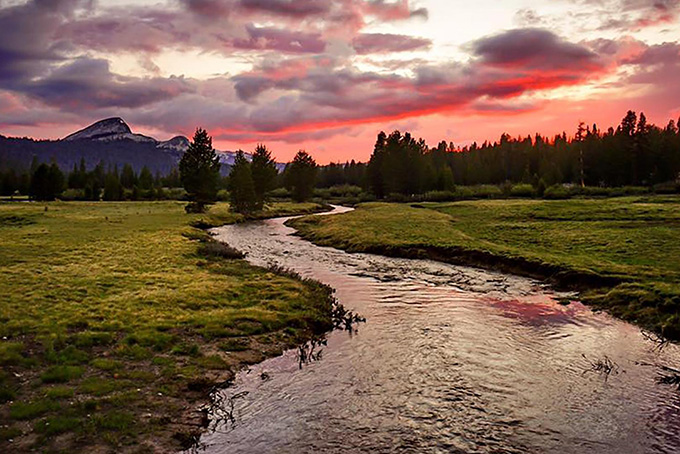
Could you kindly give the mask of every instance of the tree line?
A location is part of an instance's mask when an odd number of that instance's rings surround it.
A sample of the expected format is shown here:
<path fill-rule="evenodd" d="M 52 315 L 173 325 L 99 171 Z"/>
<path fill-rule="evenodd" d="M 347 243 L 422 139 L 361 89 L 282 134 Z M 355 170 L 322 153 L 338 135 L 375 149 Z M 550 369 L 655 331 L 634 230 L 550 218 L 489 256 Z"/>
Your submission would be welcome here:
<path fill-rule="evenodd" d="M 63 172 L 56 163 L 41 163 L 34 159 L 29 169 L 21 171 L 11 168 L 0 172 L 0 196 L 27 195 L 37 201 L 47 201 L 63 198 L 75 200 L 105 200 L 110 201 L 167 198 L 162 193 L 162 188 L 173 188 L 181 186 L 179 174 L 176 169 L 166 175 L 152 174 L 148 167 L 144 166 L 139 173 L 135 172 L 130 164 L 125 164 L 119 172 L 118 166 L 106 167 L 102 161 L 89 171 L 84 158 L 68 172 Z"/>
<path fill-rule="evenodd" d="M 208 133 L 199 128 L 178 166 L 165 176 L 153 175 L 146 166 L 137 174 L 130 165 L 105 169 L 102 163 L 87 171 L 84 161 L 65 174 L 56 164 L 38 163 L 35 159 L 30 169 L 20 172 L 10 169 L 0 172 L 0 195 L 27 194 L 37 200 L 50 200 L 68 193 L 76 200 L 129 200 L 163 198 L 162 189 L 184 187 L 191 204 L 189 208 L 200 211 L 215 200 L 221 190 L 226 194 L 234 210 L 247 213 L 263 209 L 273 191 L 283 191 L 297 202 L 312 198 L 315 188 L 349 188 L 353 194 L 360 192 L 370 198 L 393 198 L 437 192 L 450 193 L 460 186 L 523 184 L 541 196 L 546 188 L 563 185 L 597 187 L 645 186 L 652 187 L 667 185 L 676 188 L 680 185 L 680 134 L 677 123 L 671 119 L 664 128 L 648 123 L 645 115 L 629 111 L 617 127 L 602 131 L 595 125 L 579 124 L 572 138 L 563 133 L 550 138 L 539 135 L 515 138 L 503 133 L 499 141 L 458 147 L 444 140 L 431 149 L 423 139 L 417 139 L 407 132 L 379 133 L 368 163 L 349 162 L 318 166 L 309 154 L 301 150 L 282 172 L 278 172 L 270 150 L 264 145 L 258 145 L 250 160 L 239 150 L 228 178 L 219 175 L 220 164 Z"/>
<path fill-rule="evenodd" d="M 643 112 L 639 117 L 630 110 L 616 129 L 611 128 L 603 132 L 595 125 L 580 124 L 573 138 L 568 138 L 566 132 L 551 139 L 538 135 L 514 139 L 504 133 L 498 142 L 469 145 L 461 148 L 442 141 L 434 148 L 429 148 L 423 139 L 417 140 L 408 133 L 401 134 L 398 130 L 387 136 L 383 131 L 379 134 L 366 171 L 366 186 L 379 198 L 394 194 L 410 195 L 433 191 L 450 191 L 457 185 L 469 186 L 487 184 L 524 183 L 543 188 L 558 184 L 606 187 L 635 186 L 650 186 L 668 183 L 673 184 L 680 179 L 680 133 L 673 119 L 663 128 L 648 123 Z"/>

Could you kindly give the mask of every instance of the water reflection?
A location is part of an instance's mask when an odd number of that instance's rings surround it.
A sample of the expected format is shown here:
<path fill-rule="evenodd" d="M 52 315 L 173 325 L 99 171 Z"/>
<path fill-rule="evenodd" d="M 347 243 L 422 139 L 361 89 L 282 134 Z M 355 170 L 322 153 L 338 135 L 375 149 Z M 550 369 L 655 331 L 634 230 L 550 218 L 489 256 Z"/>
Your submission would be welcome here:
<path fill-rule="evenodd" d="M 261 265 L 275 264 L 333 286 L 339 302 L 368 319 L 357 334 L 339 331 L 330 334 L 323 345 L 290 351 L 238 375 L 235 386 L 224 391 L 224 399 L 241 396 L 226 407 L 236 423 L 226 423 L 201 439 L 209 453 L 405 452 L 422 453 L 584 453 L 667 453 L 680 451 L 680 399 L 674 386 L 660 385 L 658 368 L 645 365 L 680 364 L 678 349 L 672 345 L 659 350 L 634 327 L 602 314 L 595 314 L 578 303 L 561 306 L 559 296 L 532 280 L 427 261 L 395 259 L 317 247 L 292 235 L 281 219 L 217 229 L 220 238 L 248 254 L 249 261 Z M 583 373 L 606 359 L 619 367 L 619 374 Z"/>

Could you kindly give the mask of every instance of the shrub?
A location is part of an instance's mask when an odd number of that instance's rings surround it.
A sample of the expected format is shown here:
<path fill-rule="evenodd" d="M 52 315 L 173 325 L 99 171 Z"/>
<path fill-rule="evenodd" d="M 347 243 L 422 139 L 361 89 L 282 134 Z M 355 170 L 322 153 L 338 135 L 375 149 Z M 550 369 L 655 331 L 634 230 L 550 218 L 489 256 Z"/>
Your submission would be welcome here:
<path fill-rule="evenodd" d="M 609 196 L 611 191 L 609 188 L 593 186 L 582 187 L 574 188 L 573 192 L 582 195 L 592 197 L 605 197 Z"/>
<path fill-rule="evenodd" d="M 213 241 L 208 241 L 201 244 L 198 249 L 198 253 L 203 256 L 211 258 L 236 259 L 242 259 L 246 256 L 241 252 L 223 242 Z"/>
<path fill-rule="evenodd" d="M 355 197 L 359 196 L 362 192 L 362 188 L 358 186 L 348 185 L 337 185 L 330 188 L 329 189 L 330 196 L 335 197 Z"/>
<path fill-rule="evenodd" d="M 397 203 L 404 203 L 408 201 L 409 199 L 406 195 L 398 193 L 390 193 L 386 198 L 388 202 Z"/>
<path fill-rule="evenodd" d="M 518 184 L 511 187 L 510 195 L 514 197 L 536 197 L 536 191 L 532 185 L 528 184 Z"/>
<path fill-rule="evenodd" d="M 230 194 L 228 190 L 222 189 L 217 192 L 217 200 L 220 201 L 226 202 L 230 200 Z"/>
<path fill-rule="evenodd" d="M 66 190 L 61 194 L 60 199 L 66 201 L 75 201 L 86 200 L 85 191 L 82 189 L 75 189 L 71 188 Z"/>
<path fill-rule="evenodd" d="M 283 199 L 290 198 L 290 191 L 287 189 L 283 187 L 272 190 L 268 193 L 269 197 L 279 199 Z"/>
<path fill-rule="evenodd" d="M 485 198 L 489 199 L 501 197 L 503 194 L 501 190 L 498 186 L 492 185 L 478 185 L 471 188 L 473 192 L 472 193 L 473 197 L 478 198 Z"/>
<path fill-rule="evenodd" d="M 430 191 L 423 194 L 420 198 L 422 201 L 439 202 L 451 201 L 456 200 L 456 193 L 449 191 Z"/>
<path fill-rule="evenodd" d="M 543 197 L 546 199 L 556 200 L 559 199 L 569 199 L 571 196 L 569 189 L 562 185 L 553 185 L 545 190 Z"/>
<path fill-rule="evenodd" d="M 662 183 L 655 185 L 653 189 L 655 193 L 660 194 L 671 194 L 680 193 L 680 183 L 673 181 L 671 182 Z"/>

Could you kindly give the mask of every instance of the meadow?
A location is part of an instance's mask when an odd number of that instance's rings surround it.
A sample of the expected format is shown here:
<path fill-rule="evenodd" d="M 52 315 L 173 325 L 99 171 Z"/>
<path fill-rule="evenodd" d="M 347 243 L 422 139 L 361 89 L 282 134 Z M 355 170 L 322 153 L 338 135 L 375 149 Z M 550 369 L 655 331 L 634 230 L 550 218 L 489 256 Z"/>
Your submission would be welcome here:
<path fill-rule="evenodd" d="M 250 266 L 233 251 L 212 241 L 203 228 L 245 220 L 242 216 L 229 212 L 227 204 L 219 203 L 204 215 L 185 215 L 183 202 L 107 202 L 0 203 L 0 452 L 158 452 L 168 452 L 190 444 L 200 431 L 201 415 L 196 411 L 214 385 L 229 381 L 238 369 L 300 343 L 313 333 L 329 329 L 332 296 L 329 288 L 272 270 Z M 258 217 L 311 213 L 324 208 L 318 204 L 276 203 Z"/>
<path fill-rule="evenodd" d="M 369 203 L 358 205 L 355 211 L 328 217 L 306 217 L 288 221 L 303 237 L 321 245 L 331 246 L 354 252 L 368 252 L 398 256 L 432 258 L 448 262 L 501 270 L 548 280 L 559 287 L 579 290 L 582 301 L 673 340 L 680 339 L 680 208 L 680 196 L 638 196 L 603 199 L 537 200 L 483 200 L 448 203 L 423 203 L 415 204 Z"/>

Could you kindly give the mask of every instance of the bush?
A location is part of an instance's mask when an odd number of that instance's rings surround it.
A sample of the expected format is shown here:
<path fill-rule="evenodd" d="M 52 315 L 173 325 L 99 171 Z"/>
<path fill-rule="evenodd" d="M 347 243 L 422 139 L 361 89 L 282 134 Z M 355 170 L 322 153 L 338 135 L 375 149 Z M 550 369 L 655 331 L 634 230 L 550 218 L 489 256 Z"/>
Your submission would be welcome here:
<path fill-rule="evenodd" d="M 609 188 L 593 186 L 582 187 L 574 188 L 573 194 L 583 195 L 590 197 L 606 197 L 610 195 L 611 189 Z"/>
<path fill-rule="evenodd" d="M 536 197 L 536 191 L 532 185 L 528 184 L 518 184 L 511 187 L 510 194 L 513 197 Z"/>
<path fill-rule="evenodd" d="M 492 185 L 480 185 L 476 186 L 471 186 L 473 198 L 485 198 L 487 199 L 500 198 L 503 194 L 501 190 L 498 186 Z"/>
<path fill-rule="evenodd" d="M 559 199 L 569 199 L 571 196 L 569 189 L 562 185 L 553 185 L 545 190 L 543 197 L 546 199 L 556 200 Z"/>
<path fill-rule="evenodd" d="M 67 189 L 61 194 L 60 199 L 64 201 L 75 201 L 86 200 L 85 191 L 82 189 Z"/>
<path fill-rule="evenodd" d="M 226 189 L 222 189 L 217 192 L 217 200 L 220 201 L 226 202 L 230 200 L 230 193 Z"/>
<path fill-rule="evenodd" d="M 386 198 L 387 202 L 398 203 L 404 203 L 409 201 L 409 199 L 406 195 L 398 193 L 390 193 Z"/>
<path fill-rule="evenodd" d="M 290 191 L 287 189 L 283 187 L 272 190 L 268 193 L 269 197 L 279 199 L 283 199 L 290 198 Z"/>
<path fill-rule="evenodd" d="M 440 202 L 451 201 L 456 200 L 457 196 L 456 192 L 446 191 L 428 191 L 419 198 L 423 201 L 436 202 Z"/>
<path fill-rule="evenodd" d="M 169 200 L 174 200 L 183 201 L 187 200 L 187 191 L 183 188 L 169 188 L 164 190 L 165 197 Z"/>
<path fill-rule="evenodd" d="M 359 196 L 362 192 L 362 188 L 358 186 L 348 185 L 338 185 L 330 188 L 329 190 L 331 197 L 355 197 Z"/>
<path fill-rule="evenodd" d="M 198 249 L 198 254 L 208 257 L 212 257 L 228 259 L 242 259 L 246 256 L 241 252 L 223 242 L 213 241 L 208 241 L 200 245 Z"/>
<path fill-rule="evenodd" d="M 671 194 L 680 193 L 680 183 L 673 181 L 671 182 L 661 183 L 654 186 L 653 191 L 658 194 Z"/>

